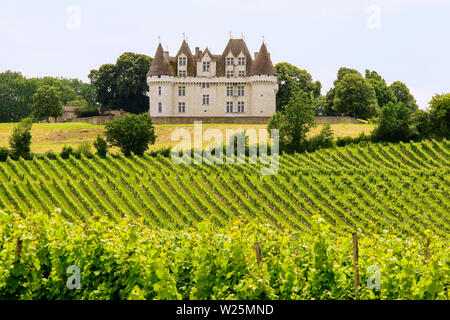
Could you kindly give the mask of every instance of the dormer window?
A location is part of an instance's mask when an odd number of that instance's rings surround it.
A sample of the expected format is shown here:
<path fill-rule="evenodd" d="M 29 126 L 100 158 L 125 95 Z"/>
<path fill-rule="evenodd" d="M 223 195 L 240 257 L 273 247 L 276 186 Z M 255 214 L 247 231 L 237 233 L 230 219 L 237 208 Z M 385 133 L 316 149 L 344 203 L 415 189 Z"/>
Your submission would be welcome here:
<path fill-rule="evenodd" d="M 186 77 L 186 70 L 179 70 L 178 75 L 180 77 Z"/>
<path fill-rule="evenodd" d="M 234 64 L 234 58 L 230 57 L 232 58 L 227 58 L 226 61 L 226 65 L 229 66 L 233 66 Z"/>
<path fill-rule="evenodd" d="M 209 72 L 210 70 L 210 62 L 203 62 L 203 72 Z"/>
<path fill-rule="evenodd" d="M 241 66 L 245 66 L 245 59 L 244 57 L 240 57 L 239 59 L 238 57 L 238 65 Z"/>
<path fill-rule="evenodd" d="M 234 72 L 232 70 L 228 70 L 226 73 L 227 78 L 230 78 L 234 76 Z"/>
<path fill-rule="evenodd" d="M 245 71 L 241 70 L 240 72 L 239 70 L 239 77 L 245 77 Z"/>
<path fill-rule="evenodd" d="M 179 62 L 179 66 L 186 66 L 187 62 L 187 61 L 186 57 L 179 57 L 178 62 Z"/>

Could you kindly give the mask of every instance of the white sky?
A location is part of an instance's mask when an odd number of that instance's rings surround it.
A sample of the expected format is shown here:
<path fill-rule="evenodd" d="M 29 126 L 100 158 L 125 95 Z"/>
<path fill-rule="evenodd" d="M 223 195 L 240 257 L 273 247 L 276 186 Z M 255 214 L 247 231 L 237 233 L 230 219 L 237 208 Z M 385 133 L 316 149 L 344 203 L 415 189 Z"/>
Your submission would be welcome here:
<path fill-rule="evenodd" d="M 168 47 L 173 56 L 182 42 L 182 33 L 186 33 L 192 52 L 197 45 L 203 50 L 207 45 L 213 53 L 222 53 L 231 32 L 234 37 L 239 37 L 243 32 L 250 52 L 258 51 L 264 35 L 274 63 L 286 61 L 310 72 L 315 80 L 321 81 L 324 95 L 330 87 L 340 66 L 356 68 L 363 74 L 366 68 L 377 70 L 389 83 L 398 80 L 405 82 L 422 108 L 426 107 L 432 95 L 436 93 L 450 92 L 450 0 L 370 0 L 309 1 L 267 0 L 223 0 L 219 1 L 191 0 L 182 1 L 108 0 L 89 1 L 85 0 L 39 0 L 2 0 L 0 4 L 0 72 L 7 70 L 19 71 L 28 76 L 54 76 L 75 77 L 86 81 L 90 70 L 106 63 L 113 63 L 125 50 L 153 56 L 160 36 L 164 47 Z M 78 9 L 81 14 L 77 20 Z"/>

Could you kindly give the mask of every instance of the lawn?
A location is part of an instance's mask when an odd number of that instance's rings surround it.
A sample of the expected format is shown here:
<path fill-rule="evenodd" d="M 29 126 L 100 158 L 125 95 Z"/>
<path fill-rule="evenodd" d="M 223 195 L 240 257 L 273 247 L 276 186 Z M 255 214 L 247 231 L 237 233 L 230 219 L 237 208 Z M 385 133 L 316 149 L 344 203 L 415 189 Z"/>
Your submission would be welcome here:
<path fill-rule="evenodd" d="M 39 124 L 33 124 L 32 133 L 32 143 L 31 148 L 34 153 L 44 153 L 50 150 L 57 152 L 61 151 L 64 145 L 76 146 L 84 141 L 92 141 L 96 138 L 97 134 L 103 134 L 104 126 L 100 125 L 94 125 L 83 123 L 65 123 L 51 124 L 41 123 Z M 155 128 L 157 139 L 155 145 L 150 149 L 157 149 L 166 146 L 174 145 L 176 142 L 171 142 L 171 134 L 175 129 L 182 128 L 186 129 L 193 135 L 193 125 L 180 124 L 178 125 L 156 125 Z M 356 124 L 343 123 L 339 124 L 332 124 L 331 127 L 336 137 L 350 136 L 354 137 L 363 132 L 368 133 L 372 131 L 375 125 L 370 124 Z M 225 129 L 247 129 L 251 128 L 255 129 L 266 128 L 266 125 L 234 124 L 203 124 L 203 130 L 213 128 L 220 129 L 225 136 Z M 0 146 L 7 146 L 9 137 L 15 124 L 3 123 L 0 126 Z M 311 130 L 310 134 L 317 134 L 323 125 L 319 125 Z"/>

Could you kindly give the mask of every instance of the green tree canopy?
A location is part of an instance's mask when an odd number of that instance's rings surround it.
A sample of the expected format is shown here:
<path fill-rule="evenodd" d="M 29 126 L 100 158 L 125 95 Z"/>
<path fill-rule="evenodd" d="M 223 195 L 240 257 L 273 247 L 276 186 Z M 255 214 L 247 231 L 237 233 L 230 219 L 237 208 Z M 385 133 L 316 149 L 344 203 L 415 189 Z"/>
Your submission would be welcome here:
<path fill-rule="evenodd" d="M 61 93 L 57 87 L 45 85 L 38 89 L 33 98 L 33 105 L 32 107 L 33 111 L 33 115 L 38 119 L 54 117 L 55 119 L 63 114 L 63 106 L 61 98 Z"/>
<path fill-rule="evenodd" d="M 386 105 L 390 102 L 394 103 L 398 101 L 397 100 L 390 87 L 387 85 L 385 80 L 375 71 L 371 71 L 367 69 L 365 72 L 365 77 L 372 86 L 374 88 L 378 104 L 380 108 Z"/>
<path fill-rule="evenodd" d="M 348 74 L 358 75 L 361 76 L 360 72 L 355 69 L 345 67 L 341 67 L 338 71 L 337 75 L 337 79 L 334 82 L 335 87 L 339 81 L 340 81 Z"/>
<path fill-rule="evenodd" d="M 333 103 L 333 108 L 336 112 L 341 113 L 355 117 L 365 119 L 371 118 L 377 114 L 378 108 L 375 92 L 372 86 L 360 75 L 351 73 L 345 75 L 337 84 L 335 88 L 335 95 Z"/>
<path fill-rule="evenodd" d="M 434 95 L 429 103 L 430 111 L 430 119 L 433 132 L 442 137 L 450 138 L 450 93 L 445 94 L 438 94 Z"/>
<path fill-rule="evenodd" d="M 390 142 L 407 141 L 411 138 L 412 133 L 411 124 L 411 109 L 403 103 L 396 103 L 390 102 L 381 109 L 378 125 L 373 132 L 372 136 L 374 141 L 386 141 Z"/>
<path fill-rule="evenodd" d="M 289 102 L 295 92 L 302 90 L 303 92 L 311 94 L 315 98 L 320 97 L 321 87 L 321 83 L 318 81 L 313 82 L 312 77 L 306 70 L 303 70 L 287 62 L 283 62 L 275 65 L 275 69 L 278 75 L 279 89 L 277 93 L 276 102 L 277 110 L 282 110 Z"/>
<path fill-rule="evenodd" d="M 149 56 L 127 52 L 120 56 L 115 64 L 105 64 L 100 66 L 98 70 L 92 70 L 89 75 L 90 80 L 96 94 L 96 100 L 102 107 L 110 107 L 116 109 L 122 109 L 129 112 L 136 113 L 142 113 L 148 111 L 149 107 L 149 102 L 147 94 L 149 88 L 146 79 L 146 75 L 150 67 L 152 60 Z"/>
<path fill-rule="evenodd" d="M 315 124 L 314 109 L 311 95 L 300 90 L 294 92 L 294 94 L 285 107 L 283 111 L 279 111 L 274 114 L 270 120 L 268 125 L 268 129 L 279 129 L 280 149 L 287 151 L 297 151 L 301 150 L 305 143 L 307 133 Z"/>
<path fill-rule="evenodd" d="M 32 96 L 35 90 L 33 84 L 30 82 L 18 72 L 7 71 L 0 74 L 0 122 L 16 122 L 29 115 L 30 115 L 31 111 Z"/>
<path fill-rule="evenodd" d="M 410 91 L 406 85 L 402 82 L 398 81 L 391 83 L 390 87 L 397 101 L 402 103 L 409 107 L 412 111 L 418 110 L 418 106 L 414 97 L 410 92 Z"/>
<path fill-rule="evenodd" d="M 138 115 L 134 114 L 127 114 L 124 116 L 114 120 L 106 124 L 105 129 L 105 134 L 110 145 L 119 147 L 125 156 L 129 156 L 132 152 L 137 155 L 142 155 L 148 148 L 148 144 L 155 144 L 156 137 L 152 120 L 147 114 L 142 114 Z"/>
<path fill-rule="evenodd" d="M 11 154 L 14 159 L 18 159 L 21 157 L 25 159 L 31 159 L 31 141 L 32 135 L 31 137 L 32 119 L 30 118 L 25 118 L 16 126 L 15 126 L 11 135 L 9 138 L 9 145 L 11 149 Z"/>

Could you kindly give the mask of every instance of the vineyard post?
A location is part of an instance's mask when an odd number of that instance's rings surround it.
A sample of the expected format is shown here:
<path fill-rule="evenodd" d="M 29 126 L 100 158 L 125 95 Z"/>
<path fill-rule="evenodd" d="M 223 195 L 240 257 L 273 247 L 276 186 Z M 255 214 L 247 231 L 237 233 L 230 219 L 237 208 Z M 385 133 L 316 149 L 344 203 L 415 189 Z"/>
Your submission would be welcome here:
<path fill-rule="evenodd" d="M 427 238 L 425 246 L 425 260 L 428 261 L 430 257 L 429 247 L 430 243 L 430 238 Z"/>
<path fill-rule="evenodd" d="M 358 242 L 358 237 L 356 232 L 354 232 L 353 234 L 352 232 L 353 240 L 353 250 L 354 270 L 354 276 L 355 296 L 355 300 L 357 296 L 358 287 L 360 282 L 359 272 L 358 261 L 359 257 Z"/>
<path fill-rule="evenodd" d="M 257 262 L 258 264 L 262 263 L 263 258 L 262 255 L 262 247 L 260 242 L 258 241 L 256 241 L 254 245 L 254 247 L 256 254 Z"/>
<path fill-rule="evenodd" d="M 15 258 L 15 263 L 18 263 L 20 260 L 20 252 L 21 254 L 23 240 L 18 236 L 16 241 Z"/>

